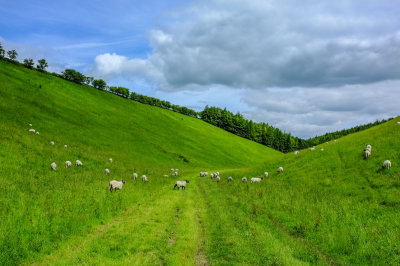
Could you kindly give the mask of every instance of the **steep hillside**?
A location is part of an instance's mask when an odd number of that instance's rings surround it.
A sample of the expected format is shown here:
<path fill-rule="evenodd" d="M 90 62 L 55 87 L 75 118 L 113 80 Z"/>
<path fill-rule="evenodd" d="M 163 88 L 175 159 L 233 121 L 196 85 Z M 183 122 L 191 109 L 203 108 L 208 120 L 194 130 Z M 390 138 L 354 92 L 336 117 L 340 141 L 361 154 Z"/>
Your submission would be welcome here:
<path fill-rule="evenodd" d="M 19 262 L 52 249 L 61 241 L 104 221 L 151 195 L 144 187 L 137 187 L 134 194 L 120 193 L 116 198 L 107 193 L 108 181 L 112 179 L 127 179 L 127 191 L 132 184 L 132 173 L 147 174 L 153 190 L 168 185 L 173 181 L 161 177 L 172 168 L 178 168 L 181 175 L 191 171 L 250 167 L 263 163 L 269 158 L 282 155 L 281 153 L 233 135 L 199 120 L 169 111 L 127 100 L 87 86 L 83 86 L 0 60 L 0 191 L 0 262 Z M 78 158 L 84 163 L 82 168 L 65 168 L 64 164 L 67 159 L 74 163 Z M 57 164 L 57 171 L 50 171 L 50 165 L 54 160 Z M 29 127 L 39 131 L 39 135 L 28 133 Z M 107 166 L 112 173 L 105 177 L 104 170 Z M 114 160 L 112 164 L 107 161 L 111 156 Z M 55 146 L 50 145 L 50 141 L 55 141 Z"/>

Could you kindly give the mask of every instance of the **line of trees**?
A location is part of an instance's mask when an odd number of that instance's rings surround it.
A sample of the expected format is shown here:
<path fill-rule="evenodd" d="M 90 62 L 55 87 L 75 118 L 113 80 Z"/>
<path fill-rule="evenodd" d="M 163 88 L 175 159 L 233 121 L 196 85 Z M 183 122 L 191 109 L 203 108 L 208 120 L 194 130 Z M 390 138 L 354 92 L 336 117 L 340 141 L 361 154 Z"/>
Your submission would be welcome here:
<path fill-rule="evenodd" d="M 91 86 L 97 89 L 107 91 L 124 98 L 130 99 L 138 102 L 170 110 L 199 119 L 239 136 L 259 143 L 285 153 L 306 148 L 339 138 L 349 134 L 357 132 L 385 122 L 391 119 L 379 121 L 334 132 L 327 133 L 321 136 L 317 136 L 306 140 L 293 136 L 289 133 L 284 132 L 266 123 L 256 123 L 251 120 L 245 119 L 240 113 L 234 114 L 227 110 L 216 107 L 212 107 L 206 106 L 203 111 L 198 112 L 186 107 L 172 104 L 168 101 L 161 100 L 157 98 L 142 95 L 134 92 L 130 92 L 128 88 L 118 86 L 108 86 L 104 80 L 87 76 L 73 69 L 65 69 L 61 74 L 51 73 L 51 74 L 78 84 Z M 0 42 L 0 59 L 4 59 L 14 63 L 21 64 L 16 60 L 18 53 L 14 50 L 7 51 L 8 58 L 5 58 L 5 51 Z M 39 59 L 36 69 L 44 73 L 48 65 L 45 59 Z M 23 64 L 26 67 L 32 69 L 34 65 L 33 59 L 24 59 Z"/>

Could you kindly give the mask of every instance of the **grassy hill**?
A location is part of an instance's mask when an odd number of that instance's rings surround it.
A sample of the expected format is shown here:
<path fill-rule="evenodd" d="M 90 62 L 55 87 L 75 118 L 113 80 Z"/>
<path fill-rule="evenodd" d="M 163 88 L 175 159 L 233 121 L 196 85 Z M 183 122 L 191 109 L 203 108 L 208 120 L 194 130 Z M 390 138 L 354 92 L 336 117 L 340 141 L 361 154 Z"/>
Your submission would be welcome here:
<path fill-rule="evenodd" d="M 12 64 L 0 60 L 0 264 L 51 264 L 152 265 L 156 264 L 185 265 L 231 264 L 250 265 L 282 264 L 287 265 L 326 264 L 400 264 L 400 172 L 398 166 L 400 159 L 400 127 L 397 118 L 376 127 L 316 147 L 316 151 L 302 150 L 299 155 L 279 153 L 266 147 L 238 137 L 198 120 L 169 111 L 127 100 L 86 86 L 82 86 Z M 107 189 L 109 180 L 122 178 L 127 181 L 122 190 L 111 194 Z M 261 176 L 266 170 L 270 173 L 267 180 L 254 184 L 240 182 L 240 177 Z M 197 176 L 199 171 L 221 171 L 221 182 Z M 174 181 L 190 179 L 186 191 L 172 191 Z M 64 161 L 80 159 L 85 165 L 81 168 L 64 168 Z M 148 176 L 150 181 L 144 184 L 131 178 L 134 171 Z M 372 156 L 364 161 L 362 152 L 367 143 L 372 145 Z M 163 177 L 171 168 L 179 168 L 180 177 Z M 380 164 L 387 159 L 392 161 L 392 169 L 383 171 Z M 28 133 L 30 122 L 40 135 Z M 51 161 L 57 162 L 57 171 L 50 171 Z M 276 171 L 280 165 L 285 169 L 280 175 Z M 235 180 L 229 183 L 225 180 L 231 175 Z M 104 172 L 106 166 L 111 172 L 109 177 Z M 111 163 L 107 160 L 111 157 L 115 160 Z"/>

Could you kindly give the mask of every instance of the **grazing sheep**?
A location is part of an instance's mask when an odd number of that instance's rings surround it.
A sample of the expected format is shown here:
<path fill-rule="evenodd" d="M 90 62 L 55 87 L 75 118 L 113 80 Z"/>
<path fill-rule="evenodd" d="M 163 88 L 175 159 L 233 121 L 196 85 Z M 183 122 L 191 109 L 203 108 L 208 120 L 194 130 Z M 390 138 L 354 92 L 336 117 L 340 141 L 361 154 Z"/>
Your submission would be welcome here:
<path fill-rule="evenodd" d="M 142 175 L 141 180 L 142 178 L 142 182 L 145 182 L 143 183 L 148 182 L 147 176 L 146 175 Z"/>
<path fill-rule="evenodd" d="M 218 176 L 216 176 L 216 180 L 218 184 L 220 181 L 220 177 Z"/>
<path fill-rule="evenodd" d="M 56 170 L 56 166 L 57 166 L 55 162 L 52 162 L 51 165 L 51 169 L 55 171 Z"/>
<path fill-rule="evenodd" d="M 170 177 L 168 175 L 164 174 L 163 177 Z"/>
<path fill-rule="evenodd" d="M 184 189 L 186 189 L 186 184 L 189 183 L 189 180 L 184 180 L 186 181 L 176 181 L 173 189 L 175 189 L 177 187 L 179 191 L 179 188 L 182 187 L 182 191 Z"/>
<path fill-rule="evenodd" d="M 364 158 L 367 159 L 368 159 L 371 154 L 371 151 L 369 149 L 365 149 L 364 152 Z"/>
<path fill-rule="evenodd" d="M 242 177 L 242 182 L 245 183 L 247 182 L 247 178 L 246 177 Z"/>
<path fill-rule="evenodd" d="M 367 145 L 367 149 L 371 151 L 369 152 L 372 152 L 372 146 L 368 144 Z"/>
<path fill-rule="evenodd" d="M 218 172 L 216 172 L 215 175 L 219 176 L 221 174 Z"/>
<path fill-rule="evenodd" d="M 109 162 L 112 163 L 113 161 L 113 159 L 111 158 L 109 158 Z"/>
<path fill-rule="evenodd" d="M 283 172 L 283 167 L 279 167 L 278 170 L 279 173 Z"/>
<path fill-rule="evenodd" d="M 39 135 L 40 134 L 39 131 L 36 131 L 36 134 Z"/>
<path fill-rule="evenodd" d="M 200 172 L 200 177 L 204 177 L 208 175 L 208 172 Z"/>
<path fill-rule="evenodd" d="M 310 150 L 310 151 L 314 151 L 315 149 L 315 147 L 311 147 Z"/>
<path fill-rule="evenodd" d="M 54 141 L 50 141 L 50 144 L 53 145 L 55 144 Z"/>
<path fill-rule="evenodd" d="M 68 148 L 68 146 L 66 145 L 64 145 L 64 148 Z"/>
<path fill-rule="evenodd" d="M 110 192 L 117 190 L 117 189 L 120 190 L 122 189 L 123 184 L 125 184 L 125 181 L 123 180 L 119 181 L 113 180 L 109 182 L 109 188 Z"/>
<path fill-rule="evenodd" d="M 71 167 L 72 165 L 71 161 L 66 161 L 65 164 L 66 169 L 67 167 Z"/>
<path fill-rule="evenodd" d="M 299 154 L 299 151 L 296 150 L 294 153 L 295 155 Z"/>
<path fill-rule="evenodd" d="M 133 179 L 136 180 L 137 180 L 138 174 L 137 173 L 133 173 Z"/>
<path fill-rule="evenodd" d="M 175 171 L 174 168 L 171 168 L 171 172 L 174 172 Z"/>
<path fill-rule="evenodd" d="M 211 180 L 212 179 L 214 178 L 214 174 L 212 172 L 210 176 L 211 176 Z"/>
<path fill-rule="evenodd" d="M 176 171 L 171 175 L 176 176 L 178 176 L 178 172 Z"/>
<path fill-rule="evenodd" d="M 35 133 L 35 129 L 29 129 L 28 131 L 32 133 Z"/>
<path fill-rule="evenodd" d="M 262 177 L 258 178 L 254 177 L 252 178 L 251 179 L 251 183 L 260 182 L 264 179 Z"/>
<path fill-rule="evenodd" d="M 32 124 L 30 124 L 28 125 L 32 127 Z"/>
<path fill-rule="evenodd" d="M 383 169 L 387 169 L 391 168 L 391 164 L 390 160 L 385 160 L 383 163 L 382 167 Z"/>
<path fill-rule="evenodd" d="M 108 168 L 105 169 L 105 174 L 108 175 L 110 174 L 110 172 Z"/>
<path fill-rule="evenodd" d="M 228 179 L 228 183 L 229 182 L 233 181 L 233 178 L 232 177 L 228 177 L 227 181 Z"/>
<path fill-rule="evenodd" d="M 268 172 L 265 172 L 264 175 L 265 178 L 269 177 L 268 176 Z"/>
<path fill-rule="evenodd" d="M 80 160 L 76 160 L 76 166 L 83 166 L 82 162 Z"/>

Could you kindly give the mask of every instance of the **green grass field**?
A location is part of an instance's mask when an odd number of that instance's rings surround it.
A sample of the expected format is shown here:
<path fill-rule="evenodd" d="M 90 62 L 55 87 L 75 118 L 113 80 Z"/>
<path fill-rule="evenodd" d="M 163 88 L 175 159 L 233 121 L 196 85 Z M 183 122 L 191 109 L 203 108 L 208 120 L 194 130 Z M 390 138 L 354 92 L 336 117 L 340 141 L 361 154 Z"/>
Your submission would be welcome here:
<path fill-rule="evenodd" d="M 400 126 L 397 118 L 381 125 L 316 147 L 316 151 L 304 150 L 298 155 L 281 153 L 226 132 L 201 121 L 166 110 L 138 103 L 86 86 L 82 86 L 12 64 L 0 60 L 0 265 L 26 264 L 49 265 L 93 264 L 108 265 L 152 265 L 157 264 L 180 265 L 227 265 L 370 264 L 400 264 L 400 173 L 398 166 L 400 159 Z M 266 170 L 270 173 L 268 178 L 260 183 L 245 184 L 240 181 L 241 177 L 261 176 Z M 108 181 L 126 179 L 123 189 L 114 193 L 108 192 Z M 221 182 L 217 183 L 209 177 L 199 178 L 199 171 L 221 172 Z M 190 179 L 186 191 L 172 190 L 175 180 Z M 132 178 L 132 172 L 148 175 L 149 182 L 145 184 Z M 362 158 L 366 143 L 372 144 L 372 155 L 367 161 Z M 83 167 L 64 168 L 67 159 L 74 163 L 79 158 L 83 163 Z M 392 161 L 391 170 L 382 170 L 381 165 L 386 158 Z M 180 177 L 171 177 L 170 168 L 179 168 Z M 28 133 L 29 127 L 39 131 L 40 135 Z M 50 165 L 55 160 L 58 169 L 52 172 Z M 284 167 L 284 173 L 277 174 L 278 166 Z M 108 176 L 103 172 L 108 167 L 112 173 Z M 232 176 L 235 181 L 228 183 L 227 176 Z"/>

